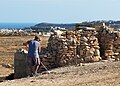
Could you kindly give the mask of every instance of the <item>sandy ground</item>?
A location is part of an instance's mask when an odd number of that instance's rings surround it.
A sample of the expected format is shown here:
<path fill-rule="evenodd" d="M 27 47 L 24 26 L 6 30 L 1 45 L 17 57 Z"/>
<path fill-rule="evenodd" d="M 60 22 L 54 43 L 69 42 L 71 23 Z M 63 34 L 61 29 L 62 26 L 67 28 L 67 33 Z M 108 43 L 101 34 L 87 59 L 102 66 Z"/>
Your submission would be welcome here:
<path fill-rule="evenodd" d="M 32 77 L 23 78 L 21 79 L 17 79 L 6 81 L 0 83 L 0 86 L 120 86 L 120 61 L 115 62 L 113 61 L 102 61 L 100 62 L 99 62 L 83 64 L 83 66 L 71 66 L 58 68 L 51 70 L 51 74 L 46 74 L 42 75 L 40 74 L 36 76 Z"/>
<path fill-rule="evenodd" d="M 3 76 L 9 75 L 9 74 L 14 72 L 12 68 L 6 68 L 1 66 L 3 65 L 0 65 L 0 76 L 5 75 Z"/>
<path fill-rule="evenodd" d="M 14 62 L 14 54 L 16 51 L 16 49 L 20 48 L 28 50 L 27 49 L 27 47 L 22 45 L 24 44 L 23 43 L 29 40 L 35 39 L 34 38 L 34 36 L 2 36 L 4 37 L 0 37 L 0 64 L 4 64 L 2 63 L 7 64 L 13 64 Z M 41 40 L 40 42 L 42 47 L 45 47 L 47 45 L 47 41 L 49 37 L 44 36 L 40 36 Z"/>

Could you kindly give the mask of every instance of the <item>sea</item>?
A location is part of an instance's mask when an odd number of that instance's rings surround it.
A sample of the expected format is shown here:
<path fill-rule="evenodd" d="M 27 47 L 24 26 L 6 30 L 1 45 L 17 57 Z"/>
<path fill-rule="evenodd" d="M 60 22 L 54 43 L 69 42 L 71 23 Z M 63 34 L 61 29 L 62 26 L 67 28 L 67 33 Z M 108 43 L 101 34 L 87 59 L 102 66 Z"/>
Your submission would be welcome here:
<path fill-rule="evenodd" d="M 7 28 L 5 29 L 11 28 L 20 29 L 24 29 L 26 27 L 30 27 L 36 25 L 36 23 L 0 23 L 0 29 L 1 29 L 5 28 L 3 29 Z"/>

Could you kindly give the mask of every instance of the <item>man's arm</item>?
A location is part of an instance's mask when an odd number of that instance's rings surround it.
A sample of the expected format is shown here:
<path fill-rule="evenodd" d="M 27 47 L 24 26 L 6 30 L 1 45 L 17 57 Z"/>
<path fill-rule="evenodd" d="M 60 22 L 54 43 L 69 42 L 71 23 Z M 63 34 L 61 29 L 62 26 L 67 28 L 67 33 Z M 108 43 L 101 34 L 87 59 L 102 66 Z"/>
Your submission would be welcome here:
<path fill-rule="evenodd" d="M 24 46 L 27 46 L 30 42 L 31 40 L 26 41 L 28 42 L 23 43 Z"/>
<path fill-rule="evenodd" d="M 41 50 L 41 46 L 39 46 L 38 48 L 38 52 L 40 55 Z"/>

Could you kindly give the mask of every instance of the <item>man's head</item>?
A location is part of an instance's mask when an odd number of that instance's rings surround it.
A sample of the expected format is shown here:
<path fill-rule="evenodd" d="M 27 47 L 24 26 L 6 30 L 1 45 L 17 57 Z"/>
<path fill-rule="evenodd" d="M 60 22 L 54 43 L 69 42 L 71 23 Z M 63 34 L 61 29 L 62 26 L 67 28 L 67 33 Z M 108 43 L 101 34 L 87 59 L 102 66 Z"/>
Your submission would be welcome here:
<path fill-rule="evenodd" d="M 36 35 L 34 39 L 34 40 L 39 41 L 41 41 L 39 37 L 39 36 Z"/>

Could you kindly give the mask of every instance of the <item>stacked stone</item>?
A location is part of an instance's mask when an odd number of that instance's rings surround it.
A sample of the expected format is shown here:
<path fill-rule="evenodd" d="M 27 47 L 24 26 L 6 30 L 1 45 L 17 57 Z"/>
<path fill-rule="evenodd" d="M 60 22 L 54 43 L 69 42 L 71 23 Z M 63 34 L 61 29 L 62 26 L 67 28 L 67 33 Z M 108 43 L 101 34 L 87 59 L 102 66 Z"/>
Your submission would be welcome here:
<path fill-rule="evenodd" d="M 120 32 L 119 31 L 115 31 L 113 32 L 115 36 L 114 40 L 113 45 L 114 56 L 117 58 L 120 58 Z"/>
<path fill-rule="evenodd" d="M 45 65 L 49 68 L 59 66 L 61 66 L 75 64 L 76 54 L 76 48 L 78 44 L 79 46 L 80 35 L 79 31 L 67 31 L 63 32 L 63 33 L 59 35 L 55 34 L 51 35 L 48 41 L 47 54 L 46 61 L 44 58 L 44 61 L 43 61 Z"/>
<path fill-rule="evenodd" d="M 57 46 L 58 42 L 58 38 L 60 38 L 58 36 L 54 34 L 55 35 L 52 34 L 49 39 L 48 41 L 47 52 L 46 50 L 45 56 L 41 56 L 41 60 L 45 66 L 49 69 L 53 67 L 56 67 L 56 62 L 55 64 L 56 60 L 56 53 L 58 52 L 56 44 Z M 40 69 L 42 70 L 43 69 L 44 70 L 45 69 L 43 65 Z"/>
<path fill-rule="evenodd" d="M 113 30 L 112 28 L 105 27 L 101 27 L 98 31 L 99 35 L 98 33 L 99 44 L 100 42 L 100 47 L 101 57 L 104 59 L 108 59 L 112 57 L 114 55 L 113 48 L 114 37 Z"/>
<path fill-rule="evenodd" d="M 59 50 L 61 51 L 61 50 L 63 51 L 58 53 L 61 55 L 57 58 L 61 58 L 60 61 L 61 66 L 75 64 L 76 62 L 76 49 L 79 44 L 80 37 L 80 33 L 76 31 L 68 31 L 64 33 L 63 32 L 62 36 L 67 38 L 63 41 L 63 44 L 62 42 L 63 48 Z"/>
<path fill-rule="evenodd" d="M 55 67 L 60 66 L 71 65 L 80 63 L 82 61 L 86 62 L 90 62 L 99 61 L 101 59 L 100 55 L 98 39 L 96 38 L 97 32 L 95 31 L 95 27 L 93 30 L 93 28 L 91 29 L 82 30 L 72 31 L 66 31 L 61 34 L 58 35 L 56 34 L 51 35 L 48 41 L 47 54 L 46 52 L 47 56 L 47 57 L 43 59 L 43 62 L 47 68 Z"/>
<path fill-rule="evenodd" d="M 80 42 L 80 58 L 81 58 L 86 62 L 91 62 L 98 61 L 102 58 L 100 56 L 99 45 L 97 37 L 96 39 L 97 31 L 96 33 L 95 29 L 87 29 L 87 27 L 85 31 L 84 29 L 81 33 Z"/>

